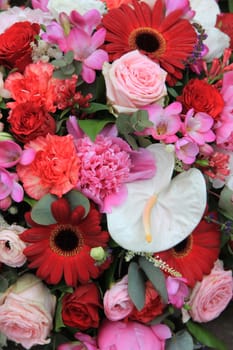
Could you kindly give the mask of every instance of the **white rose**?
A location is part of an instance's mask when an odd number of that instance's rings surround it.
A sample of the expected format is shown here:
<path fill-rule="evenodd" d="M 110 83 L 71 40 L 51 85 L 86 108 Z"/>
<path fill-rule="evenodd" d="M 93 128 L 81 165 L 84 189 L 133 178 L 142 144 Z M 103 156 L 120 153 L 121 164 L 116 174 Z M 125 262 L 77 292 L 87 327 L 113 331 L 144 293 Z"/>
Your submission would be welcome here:
<path fill-rule="evenodd" d="M 85 14 L 88 10 L 96 9 L 102 14 L 106 11 L 104 3 L 100 0 L 65 0 L 67 1 L 61 0 L 49 0 L 48 3 L 47 7 L 54 17 L 58 19 L 59 13 L 64 12 L 68 15 L 72 12 L 71 11 L 75 10 L 81 14 L 81 15 Z"/>

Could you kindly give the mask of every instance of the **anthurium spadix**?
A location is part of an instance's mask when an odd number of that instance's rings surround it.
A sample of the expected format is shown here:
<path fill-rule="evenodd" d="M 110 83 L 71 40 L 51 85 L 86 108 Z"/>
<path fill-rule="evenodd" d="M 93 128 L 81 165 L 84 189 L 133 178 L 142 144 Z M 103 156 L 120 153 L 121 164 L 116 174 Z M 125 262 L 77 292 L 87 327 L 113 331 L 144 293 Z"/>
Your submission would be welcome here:
<path fill-rule="evenodd" d="M 142 180 L 127 184 L 128 194 L 127 198 L 123 204 L 113 208 L 112 212 L 107 215 L 107 219 L 108 229 L 111 236 L 120 246 L 131 251 L 150 252 L 157 252 L 169 249 L 184 240 L 193 230 L 202 218 L 206 205 L 206 187 L 205 180 L 202 174 L 198 169 L 192 168 L 172 178 L 175 161 L 174 153 L 168 151 L 166 146 L 162 144 L 154 144 L 147 147 L 154 154 L 156 165 L 156 172 L 154 177 L 148 180 Z"/>

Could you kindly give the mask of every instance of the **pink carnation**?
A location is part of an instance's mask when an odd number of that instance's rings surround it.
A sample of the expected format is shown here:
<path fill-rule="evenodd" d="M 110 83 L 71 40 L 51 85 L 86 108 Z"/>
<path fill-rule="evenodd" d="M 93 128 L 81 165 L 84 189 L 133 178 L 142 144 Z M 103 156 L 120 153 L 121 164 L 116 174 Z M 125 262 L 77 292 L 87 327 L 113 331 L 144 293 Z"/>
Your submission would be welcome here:
<path fill-rule="evenodd" d="M 47 134 L 45 137 L 39 137 L 31 141 L 25 145 L 25 149 L 31 149 L 35 150 L 35 158 L 31 163 L 26 165 L 18 164 L 17 167 L 17 172 L 20 179 L 23 183 L 24 188 L 28 195 L 33 198 L 38 200 L 46 194 L 49 193 L 57 195 L 59 197 L 66 193 L 76 186 L 78 180 L 80 163 L 79 159 L 76 152 L 72 137 L 71 135 L 61 136 Z"/>

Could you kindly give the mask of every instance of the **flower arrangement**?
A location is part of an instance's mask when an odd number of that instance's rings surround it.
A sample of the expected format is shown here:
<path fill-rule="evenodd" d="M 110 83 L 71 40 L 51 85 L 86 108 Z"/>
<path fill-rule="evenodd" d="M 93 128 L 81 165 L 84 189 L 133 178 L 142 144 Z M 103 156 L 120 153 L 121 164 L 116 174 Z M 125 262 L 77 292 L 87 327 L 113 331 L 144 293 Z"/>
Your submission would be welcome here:
<path fill-rule="evenodd" d="M 205 328 L 205 323 L 218 318 L 232 300 L 233 294 L 233 60 L 233 9 L 230 1 L 199 0 L 88 0 L 82 1 L 36 0 L 16 4 L 2 0 L 0 18 L 0 286 L 0 348 L 79 350 L 153 350 L 189 350 L 207 347 L 223 350 L 228 346 Z"/>

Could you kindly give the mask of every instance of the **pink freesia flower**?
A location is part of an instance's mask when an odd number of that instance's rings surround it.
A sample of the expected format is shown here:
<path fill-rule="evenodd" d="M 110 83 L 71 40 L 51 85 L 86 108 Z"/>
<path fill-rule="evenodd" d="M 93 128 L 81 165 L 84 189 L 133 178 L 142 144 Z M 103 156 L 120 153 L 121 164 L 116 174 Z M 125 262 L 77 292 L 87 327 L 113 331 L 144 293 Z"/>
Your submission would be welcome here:
<path fill-rule="evenodd" d="M 16 173 L 11 173 L 9 172 L 5 169 L 0 167 L 0 200 L 1 204 L 0 205 L 1 209 L 6 210 L 11 205 L 11 201 L 9 200 L 10 196 L 15 202 L 21 202 L 23 199 L 24 194 L 22 186 L 18 183 L 18 178 Z M 4 202 L 7 207 L 4 207 Z"/>
<path fill-rule="evenodd" d="M 194 163 L 197 155 L 199 151 L 199 148 L 197 144 L 190 139 L 186 137 L 185 137 L 178 139 L 175 144 L 175 151 L 177 158 L 181 160 L 182 162 L 186 164 L 190 164 Z"/>
<path fill-rule="evenodd" d="M 185 299 L 188 295 L 189 293 L 189 289 L 186 283 L 186 279 L 185 278 L 175 277 L 168 276 L 166 280 L 166 287 L 167 289 L 169 302 L 177 308 L 181 308 L 183 306 Z"/>
<path fill-rule="evenodd" d="M 91 10 L 82 16 L 75 11 L 72 11 L 70 17 L 63 13 L 60 14 L 59 19 L 60 23 L 53 22 L 47 27 L 46 32 L 42 37 L 49 42 L 58 45 L 63 52 L 73 51 L 75 60 L 82 62 L 82 68 L 81 75 L 84 81 L 91 84 L 95 79 L 96 74 L 94 70 L 101 70 L 104 62 L 108 62 L 108 55 L 106 51 L 98 48 L 104 43 L 106 32 L 104 28 L 94 31 L 101 20 L 101 17 L 97 10 Z"/>
<path fill-rule="evenodd" d="M 181 103 L 177 102 L 173 102 L 165 108 L 157 104 L 153 104 L 149 106 L 142 108 L 148 111 L 149 116 L 149 120 L 154 123 L 154 126 L 150 128 L 146 128 L 141 134 L 147 135 L 151 135 L 154 139 L 163 141 L 167 143 L 175 142 L 178 138 L 176 134 L 179 130 L 181 126 L 181 121 L 180 116 L 182 109 Z"/>
<path fill-rule="evenodd" d="M 199 145 L 204 145 L 206 141 L 207 142 L 211 142 L 214 141 L 216 137 L 214 133 L 211 129 L 213 125 L 214 121 L 212 117 L 209 115 L 205 113 L 201 112 L 195 113 L 193 109 L 190 109 L 186 114 L 184 122 L 182 126 L 182 131 L 184 135 L 184 136 L 188 136 L 190 138 L 196 143 Z"/>
<path fill-rule="evenodd" d="M 125 184 L 137 180 L 151 178 L 155 172 L 155 166 L 152 154 L 144 148 L 140 148 L 136 151 L 131 149 L 129 145 L 122 139 L 114 135 L 116 128 L 107 129 L 97 136 L 94 142 L 87 136 L 80 137 L 82 134 L 78 127 L 75 117 L 71 117 L 67 123 L 67 130 L 74 136 L 77 151 L 77 155 L 80 160 L 80 167 L 79 180 L 76 187 L 85 195 L 99 205 L 101 212 L 111 212 L 112 206 L 121 204 L 127 196 L 127 192 Z M 108 130 L 109 134 L 105 132 Z"/>
<path fill-rule="evenodd" d="M 7 168 L 13 167 L 14 166 L 18 163 L 24 164 L 28 164 L 34 159 L 35 153 L 33 150 L 25 151 L 23 151 L 19 145 L 13 141 L 9 140 L 3 140 L 5 141 L 0 141 L 0 167 Z"/>
<path fill-rule="evenodd" d="M 110 349 L 119 350 L 127 349 L 142 350 L 165 350 L 165 340 L 171 337 L 171 332 L 169 328 L 165 325 L 160 324 L 151 326 L 147 326 L 139 323 L 130 321 L 126 322 L 119 321 L 115 322 L 105 320 L 100 328 L 99 332 L 97 336 L 97 343 L 100 349 L 101 350 L 112 350 Z"/>

